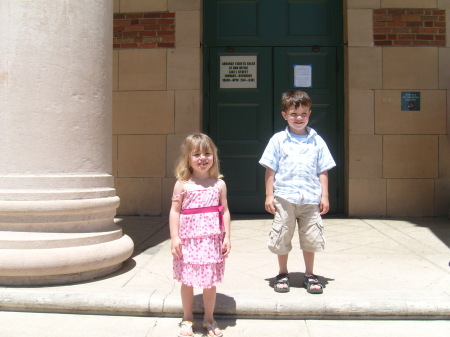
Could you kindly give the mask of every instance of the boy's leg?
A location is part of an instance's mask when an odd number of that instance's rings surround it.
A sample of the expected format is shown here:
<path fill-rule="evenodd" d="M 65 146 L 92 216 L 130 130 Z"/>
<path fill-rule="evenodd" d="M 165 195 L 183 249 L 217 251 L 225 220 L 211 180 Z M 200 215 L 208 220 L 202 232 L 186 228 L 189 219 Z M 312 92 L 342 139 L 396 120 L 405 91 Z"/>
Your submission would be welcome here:
<path fill-rule="evenodd" d="M 279 274 L 288 274 L 288 269 L 287 265 L 288 261 L 288 254 L 284 254 L 286 255 L 278 255 L 279 270 Z"/>
<path fill-rule="evenodd" d="M 286 255 L 278 255 L 279 271 L 279 275 L 284 274 L 288 274 L 287 261 L 288 263 L 288 254 L 284 254 Z M 286 283 L 275 283 L 275 287 L 278 289 L 285 289 L 289 288 L 289 285 Z M 284 278 L 279 279 L 282 280 L 284 280 Z M 286 280 L 288 280 L 287 277 Z"/>
<path fill-rule="evenodd" d="M 313 252 L 303 251 L 303 254 L 305 266 L 305 275 L 311 275 L 313 274 L 315 253 Z"/>
<path fill-rule="evenodd" d="M 300 244 L 303 254 L 305 266 L 305 283 L 307 280 L 310 285 L 310 290 L 316 293 L 321 292 L 323 287 L 320 283 L 318 285 L 315 276 L 312 279 L 307 277 L 314 275 L 314 267 L 315 253 L 324 249 L 325 243 L 325 239 L 320 212 L 317 205 L 310 204 L 312 205 L 299 205 L 297 208 L 297 212 L 299 227 Z M 312 281 L 316 282 L 314 285 Z"/>

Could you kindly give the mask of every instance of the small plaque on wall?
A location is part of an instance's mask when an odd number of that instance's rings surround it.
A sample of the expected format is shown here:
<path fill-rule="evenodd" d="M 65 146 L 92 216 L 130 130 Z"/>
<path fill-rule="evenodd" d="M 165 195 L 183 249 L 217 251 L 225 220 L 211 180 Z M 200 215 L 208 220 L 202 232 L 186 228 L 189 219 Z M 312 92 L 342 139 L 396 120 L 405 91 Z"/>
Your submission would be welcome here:
<path fill-rule="evenodd" d="M 420 92 L 401 92 L 401 110 L 404 111 L 420 111 Z"/>

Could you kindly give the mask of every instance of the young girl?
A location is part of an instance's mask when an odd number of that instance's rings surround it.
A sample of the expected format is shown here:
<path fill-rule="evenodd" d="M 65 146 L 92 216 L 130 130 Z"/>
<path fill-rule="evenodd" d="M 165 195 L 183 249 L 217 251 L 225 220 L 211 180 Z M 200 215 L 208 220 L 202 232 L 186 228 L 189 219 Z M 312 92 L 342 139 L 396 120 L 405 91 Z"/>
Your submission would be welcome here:
<path fill-rule="evenodd" d="M 231 249 L 230 236 L 230 216 L 227 204 L 227 196 L 226 186 L 219 171 L 219 163 L 216 146 L 207 135 L 200 133 L 194 133 L 187 137 L 181 146 L 181 155 L 176 166 L 175 173 L 178 180 L 175 184 L 169 221 L 170 222 L 171 250 L 173 258 L 174 279 L 182 282 L 181 291 L 183 314 L 179 336 L 193 336 L 192 328 L 194 317 L 192 308 L 194 299 L 193 287 L 203 288 L 204 314 L 204 325 L 209 336 L 222 336 L 222 332 L 218 327 L 213 315 L 216 299 L 216 284 L 222 281 L 224 273 L 224 260 L 228 255 Z"/>

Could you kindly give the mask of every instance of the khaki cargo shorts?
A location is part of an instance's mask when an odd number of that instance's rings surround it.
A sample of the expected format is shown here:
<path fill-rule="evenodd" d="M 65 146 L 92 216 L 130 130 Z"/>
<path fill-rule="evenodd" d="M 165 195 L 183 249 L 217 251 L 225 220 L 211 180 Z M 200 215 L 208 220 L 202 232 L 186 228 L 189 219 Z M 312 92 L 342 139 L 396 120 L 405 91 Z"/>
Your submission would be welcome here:
<path fill-rule="evenodd" d="M 296 225 L 298 225 L 298 230 L 300 242 L 300 248 L 305 251 L 312 252 L 319 252 L 324 250 L 325 240 L 324 231 L 320 214 L 319 208 L 317 204 L 293 204 L 282 198 L 275 196 L 274 201 L 276 212 L 268 240 L 268 247 L 270 251 L 278 255 L 283 255 L 287 254 L 292 250 L 292 246 L 291 242 L 294 234 Z"/>

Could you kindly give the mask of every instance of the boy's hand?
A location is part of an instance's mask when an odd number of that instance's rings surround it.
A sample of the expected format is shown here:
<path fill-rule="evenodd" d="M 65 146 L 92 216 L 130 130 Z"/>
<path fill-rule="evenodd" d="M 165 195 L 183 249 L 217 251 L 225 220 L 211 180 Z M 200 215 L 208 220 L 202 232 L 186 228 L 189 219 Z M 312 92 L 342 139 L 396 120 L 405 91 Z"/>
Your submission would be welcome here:
<path fill-rule="evenodd" d="M 322 197 L 319 207 L 320 209 L 320 214 L 322 215 L 328 213 L 329 209 L 329 199 L 325 197 Z"/>
<path fill-rule="evenodd" d="M 265 203 L 265 210 L 270 213 L 273 214 L 275 214 L 276 210 L 276 208 L 274 204 L 274 197 L 272 196 L 266 196 Z"/>

